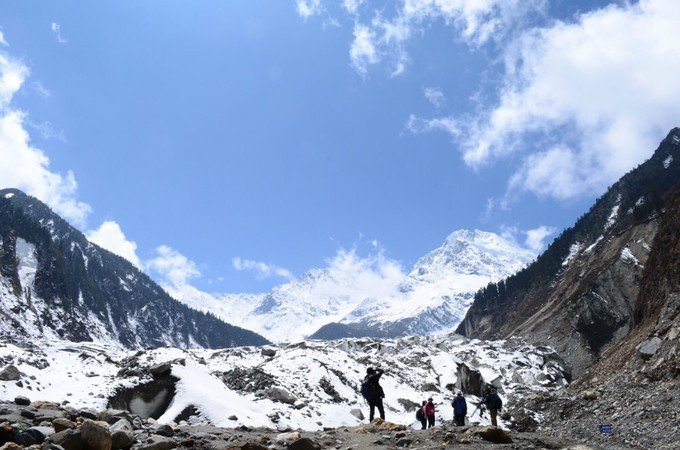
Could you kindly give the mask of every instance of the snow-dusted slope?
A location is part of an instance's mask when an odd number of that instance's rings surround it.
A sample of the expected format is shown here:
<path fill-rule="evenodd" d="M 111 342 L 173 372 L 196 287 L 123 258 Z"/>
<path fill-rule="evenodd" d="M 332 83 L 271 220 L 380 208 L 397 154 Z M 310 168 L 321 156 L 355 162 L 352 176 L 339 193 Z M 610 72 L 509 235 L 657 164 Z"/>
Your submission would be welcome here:
<path fill-rule="evenodd" d="M 482 417 L 472 404 L 480 400 L 473 390 L 487 383 L 496 386 L 507 405 L 512 405 L 514 397 L 533 392 L 550 390 L 566 384 L 561 363 L 550 350 L 527 346 L 518 341 L 484 343 L 453 335 L 438 338 L 412 337 L 393 340 L 350 339 L 330 342 L 312 341 L 282 346 L 246 347 L 216 350 L 187 350 L 164 348 L 135 352 L 126 352 L 91 343 L 71 343 L 62 341 L 38 342 L 23 345 L 0 341 L 0 370 L 7 364 L 14 364 L 23 374 L 21 383 L 0 381 L 0 399 L 7 400 L 21 394 L 35 400 L 66 402 L 76 408 L 104 409 L 111 398 L 128 398 L 130 411 L 140 414 L 148 410 L 142 398 L 158 400 L 155 396 L 125 396 L 122 392 L 139 385 L 138 391 L 152 392 L 161 369 L 152 377 L 149 368 L 168 362 L 174 377 L 179 379 L 170 391 L 167 409 L 159 411 L 160 422 L 179 422 L 176 417 L 189 406 L 195 407 L 199 415 L 186 419 L 194 423 L 207 422 L 224 427 L 261 426 L 283 429 L 298 428 L 311 430 L 357 424 L 362 421 L 351 413 L 354 408 L 366 413 L 366 404 L 358 391 L 367 366 L 378 366 L 386 370 L 381 382 L 386 394 L 385 402 L 388 421 L 413 425 L 415 407 L 423 398 L 434 397 L 440 420 L 452 420 L 451 389 L 462 387 L 468 399 L 470 421 L 488 423 L 488 416 Z"/>
<path fill-rule="evenodd" d="M 348 252 L 337 258 L 327 268 L 310 270 L 297 279 L 276 287 L 268 294 L 207 294 L 189 286 L 164 286 L 173 297 L 199 310 L 210 311 L 226 321 L 255 331 L 276 342 L 294 342 L 311 335 L 327 324 L 340 323 L 358 330 L 356 334 L 389 337 L 414 334 L 423 335 L 446 332 L 455 328 L 463 318 L 475 292 L 492 281 L 497 281 L 514 273 L 533 260 L 535 254 L 489 232 L 460 230 L 452 233 L 440 247 L 421 258 L 407 275 L 397 264 L 380 257 L 367 262 Z M 334 338 L 343 336 L 323 336 Z"/>

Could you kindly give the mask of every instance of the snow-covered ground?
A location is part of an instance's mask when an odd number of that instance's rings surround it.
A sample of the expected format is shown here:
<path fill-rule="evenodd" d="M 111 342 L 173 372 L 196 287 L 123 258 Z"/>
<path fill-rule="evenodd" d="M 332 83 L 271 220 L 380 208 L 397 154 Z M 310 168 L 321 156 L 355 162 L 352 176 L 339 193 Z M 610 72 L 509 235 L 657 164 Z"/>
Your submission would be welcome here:
<path fill-rule="evenodd" d="M 178 379 L 172 403 L 160 418 L 160 422 L 173 422 L 179 413 L 193 405 L 199 412 L 198 421 L 226 427 L 236 427 L 241 425 L 314 430 L 330 427 L 358 425 L 361 421 L 350 412 L 359 408 L 367 416 L 367 407 L 359 392 L 360 383 L 368 366 L 381 367 L 386 371 L 380 382 L 384 388 L 387 419 L 397 423 L 414 424 L 414 406 L 430 396 L 434 398 L 440 420 L 452 420 L 452 389 L 456 387 L 460 363 L 478 371 L 484 382 L 495 385 L 506 403 L 515 396 L 553 389 L 566 384 L 560 367 L 549 349 L 540 349 L 515 341 L 482 342 L 451 335 L 443 337 L 411 337 L 392 340 L 350 339 L 330 342 L 310 341 L 278 346 L 237 348 L 214 350 L 182 350 L 174 348 L 162 348 L 138 352 L 128 352 L 93 343 L 70 343 L 61 341 L 35 342 L 27 346 L 0 342 L 0 370 L 11 363 L 24 373 L 20 386 L 14 381 L 0 382 L 0 400 L 10 400 L 21 394 L 35 400 L 66 402 L 77 408 L 103 409 L 117 391 L 150 382 L 150 375 L 122 376 L 120 371 L 133 360 L 143 369 L 165 362 L 172 362 L 172 375 Z M 466 393 L 469 406 L 469 417 L 472 422 L 488 423 L 488 416 L 482 417 L 474 405 L 480 399 Z"/>

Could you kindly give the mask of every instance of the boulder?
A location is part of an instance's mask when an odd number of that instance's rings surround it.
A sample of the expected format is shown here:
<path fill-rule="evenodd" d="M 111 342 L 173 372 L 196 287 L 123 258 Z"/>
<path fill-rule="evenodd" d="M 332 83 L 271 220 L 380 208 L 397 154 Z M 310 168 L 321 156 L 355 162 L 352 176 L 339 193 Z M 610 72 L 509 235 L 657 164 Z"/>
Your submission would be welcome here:
<path fill-rule="evenodd" d="M 171 363 L 169 362 L 165 362 L 156 365 L 149 368 L 149 373 L 150 373 L 155 376 L 160 376 L 165 374 L 169 374 L 171 371 Z"/>
<path fill-rule="evenodd" d="M 467 432 L 473 435 L 478 436 L 487 441 L 497 444 L 504 444 L 513 443 L 512 439 L 508 433 L 504 430 L 498 427 L 490 426 L 484 426 L 482 427 L 474 427 L 470 428 Z"/>
<path fill-rule="evenodd" d="M 147 439 L 143 442 L 133 447 L 134 450 L 170 450 L 176 447 L 177 445 L 173 440 L 166 437 L 155 435 L 153 435 Z"/>
<path fill-rule="evenodd" d="M 274 357 L 276 354 L 276 350 L 271 348 L 262 348 L 261 351 L 261 355 L 267 357 Z"/>
<path fill-rule="evenodd" d="M 320 450 L 323 448 L 319 444 L 308 438 L 302 438 L 295 441 L 288 445 L 288 450 Z"/>
<path fill-rule="evenodd" d="M 169 425 L 165 424 L 163 425 L 157 424 L 155 424 L 150 427 L 152 433 L 158 435 L 168 437 L 172 437 L 174 436 L 174 432 L 173 428 Z"/>
<path fill-rule="evenodd" d="M 46 441 L 60 446 L 66 450 L 84 450 L 84 446 L 81 435 L 79 430 L 68 429 L 51 435 Z"/>
<path fill-rule="evenodd" d="M 23 406 L 29 406 L 31 403 L 30 399 L 26 398 L 28 397 L 21 396 L 17 396 L 16 398 L 15 396 L 14 402 L 15 404 Z"/>
<path fill-rule="evenodd" d="M 120 419 L 109 427 L 111 435 L 112 445 L 112 450 L 116 450 L 126 448 L 132 445 L 134 440 L 134 432 L 132 424 L 126 419 Z"/>
<path fill-rule="evenodd" d="M 52 421 L 52 427 L 54 428 L 55 432 L 60 432 L 67 429 L 72 429 L 76 428 L 76 424 L 73 422 L 65 418 L 57 418 Z"/>
<path fill-rule="evenodd" d="M 597 391 L 589 390 L 585 390 L 587 391 L 583 391 L 582 396 L 583 399 L 588 400 L 596 400 L 599 396 L 598 392 Z"/>
<path fill-rule="evenodd" d="M 350 414 L 352 415 L 361 421 L 365 420 L 365 417 L 360 409 L 356 408 L 354 408 L 350 410 Z"/>
<path fill-rule="evenodd" d="M 15 366 L 10 364 L 3 369 L 0 373 L 0 381 L 15 381 L 20 380 L 21 374 Z"/>
<path fill-rule="evenodd" d="M 638 354 L 643 360 L 647 360 L 654 356 L 661 346 L 663 342 L 660 338 L 656 337 L 653 338 L 645 341 L 639 344 L 636 348 Z"/>
<path fill-rule="evenodd" d="M 112 444 L 112 438 L 106 422 L 103 422 L 86 419 L 80 427 L 80 432 L 84 443 L 88 450 L 111 450 Z"/>
<path fill-rule="evenodd" d="M 275 387 L 271 387 L 267 392 L 265 396 L 269 399 L 273 401 L 293 405 L 297 402 L 297 398 L 283 389 Z"/>
<path fill-rule="evenodd" d="M 298 440 L 302 438 L 301 434 L 298 432 L 290 432 L 288 433 L 282 433 L 278 435 L 277 434 L 276 440 L 280 442 L 292 442 Z"/>
<path fill-rule="evenodd" d="M 1 446 L 0 445 L 0 450 L 23 450 L 23 447 L 20 445 L 13 442 L 8 442 Z"/>
<path fill-rule="evenodd" d="M 84 410 L 86 409 L 78 411 L 79 416 L 85 419 L 88 419 L 93 421 L 97 421 L 99 417 L 96 413 L 90 410 Z"/>
<path fill-rule="evenodd" d="M 45 434 L 37 428 L 30 428 L 17 433 L 13 441 L 23 446 L 28 447 L 32 445 L 41 444 L 44 442 L 46 437 Z"/>

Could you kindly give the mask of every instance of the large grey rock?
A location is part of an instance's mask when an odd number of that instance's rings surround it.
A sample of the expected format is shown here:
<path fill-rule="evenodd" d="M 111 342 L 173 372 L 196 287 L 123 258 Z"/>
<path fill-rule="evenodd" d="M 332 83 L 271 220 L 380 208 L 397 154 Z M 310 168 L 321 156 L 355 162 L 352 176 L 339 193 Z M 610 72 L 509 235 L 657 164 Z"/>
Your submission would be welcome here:
<path fill-rule="evenodd" d="M 354 408 L 350 410 L 350 414 L 362 421 L 366 418 L 365 417 L 360 409 L 356 408 Z"/>
<path fill-rule="evenodd" d="M 31 403 L 30 399 L 24 396 L 17 396 L 16 398 L 15 396 L 14 402 L 15 404 L 23 406 L 29 406 Z"/>
<path fill-rule="evenodd" d="M 112 444 L 112 450 L 116 450 L 126 448 L 132 445 L 134 440 L 134 432 L 132 424 L 126 419 L 120 419 L 108 428 L 110 429 Z"/>
<path fill-rule="evenodd" d="M 500 428 L 492 426 L 486 426 L 482 427 L 472 427 L 466 432 L 478 436 L 487 441 L 497 444 L 504 444 L 513 443 L 512 439 L 508 433 L 504 430 Z"/>
<path fill-rule="evenodd" d="M 106 423 L 104 422 L 96 422 L 87 418 L 80 427 L 81 436 L 84 443 L 88 450 L 111 450 L 112 446 L 112 440 L 110 432 Z"/>
<path fill-rule="evenodd" d="M 280 388 L 275 387 L 271 387 L 266 393 L 266 397 L 273 401 L 292 405 L 297 402 L 297 398 L 288 392 Z"/>
<path fill-rule="evenodd" d="M 133 450 L 169 450 L 175 448 L 177 445 L 173 440 L 165 437 L 156 435 L 152 435 L 152 436 L 143 442 L 137 445 L 133 446 Z"/>
<path fill-rule="evenodd" d="M 29 447 L 29 446 L 43 443 L 46 437 L 44 433 L 36 427 L 37 428 L 31 428 L 22 431 L 18 433 L 13 441 L 25 447 Z"/>
<path fill-rule="evenodd" d="M 66 450 L 84 450 L 84 446 L 81 435 L 79 430 L 68 429 L 63 431 L 56 433 L 48 437 L 47 441 L 55 444 L 60 446 Z"/>
<path fill-rule="evenodd" d="M 0 381 L 15 381 L 20 380 L 21 374 L 15 366 L 10 364 L 3 369 L 0 373 Z"/>
<path fill-rule="evenodd" d="M 657 337 L 652 337 L 654 338 L 645 341 L 639 344 L 636 348 L 638 354 L 643 360 L 647 360 L 654 356 L 662 345 L 663 341 Z"/>
<path fill-rule="evenodd" d="M 65 418 L 57 418 L 52 421 L 52 425 L 55 431 L 56 432 L 60 432 L 67 429 L 72 429 L 76 428 L 76 424 L 73 422 Z"/>
<path fill-rule="evenodd" d="M 323 448 L 319 444 L 308 438 L 302 438 L 295 441 L 288 445 L 288 450 L 320 450 Z"/>

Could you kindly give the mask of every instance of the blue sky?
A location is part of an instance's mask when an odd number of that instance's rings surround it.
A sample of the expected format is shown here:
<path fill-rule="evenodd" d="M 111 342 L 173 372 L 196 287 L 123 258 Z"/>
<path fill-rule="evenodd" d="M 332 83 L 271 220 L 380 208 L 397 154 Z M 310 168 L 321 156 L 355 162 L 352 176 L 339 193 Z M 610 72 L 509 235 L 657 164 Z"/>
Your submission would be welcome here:
<path fill-rule="evenodd" d="M 190 282 L 208 291 L 264 291 L 313 267 L 322 267 L 342 248 L 355 248 L 358 259 L 377 254 L 406 268 L 458 228 L 477 228 L 506 234 L 525 246 L 540 248 L 559 230 L 572 224 L 613 181 L 651 155 L 657 144 L 679 120 L 680 90 L 676 81 L 680 56 L 674 33 L 680 18 L 671 0 L 650 0 L 645 2 L 413 0 L 395 2 L 347 0 L 161 2 L 157 1 L 51 2 L 7 0 L 0 7 L 0 115 L 3 122 L 0 138 L 3 187 L 19 187 L 42 199 L 101 244 L 131 260 L 160 279 Z"/>

